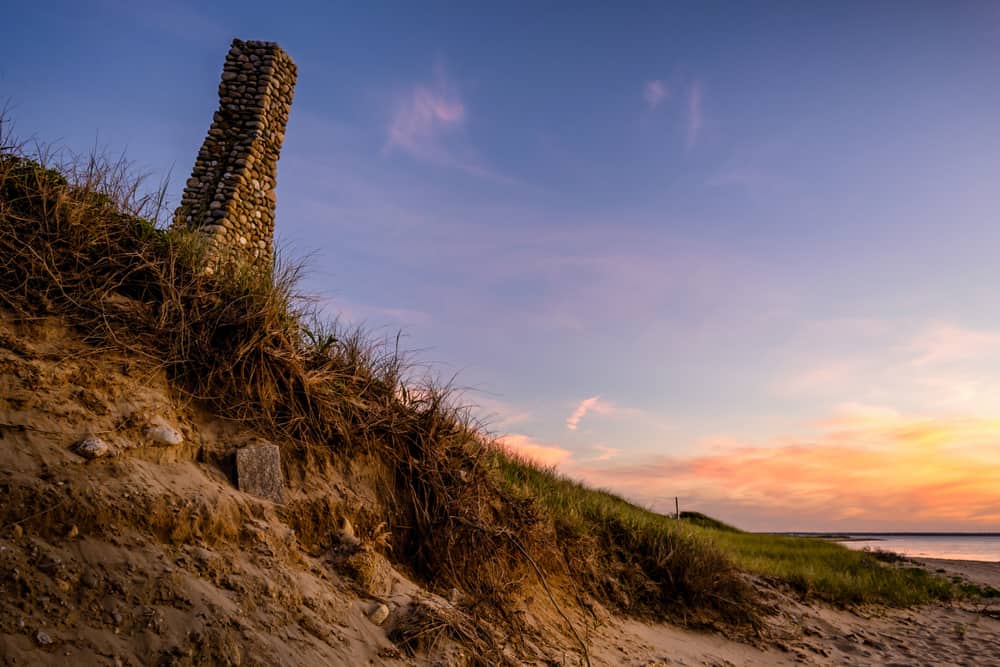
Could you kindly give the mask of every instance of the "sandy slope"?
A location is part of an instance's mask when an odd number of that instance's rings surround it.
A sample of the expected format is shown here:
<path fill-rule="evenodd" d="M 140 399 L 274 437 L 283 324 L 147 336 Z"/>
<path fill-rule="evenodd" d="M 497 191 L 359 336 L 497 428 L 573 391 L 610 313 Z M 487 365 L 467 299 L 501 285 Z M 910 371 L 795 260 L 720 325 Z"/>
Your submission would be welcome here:
<path fill-rule="evenodd" d="M 923 558 L 915 559 L 932 571 L 951 577 L 959 577 L 972 583 L 993 588 L 1000 590 L 1000 562 L 990 562 Z"/>
<path fill-rule="evenodd" d="M 775 592 L 781 612 L 770 620 L 769 637 L 755 647 L 713 634 L 698 633 L 664 625 L 651 625 L 630 621 L 613 621 L 597 633 L 592 657 L 594 664 L 651 667 L 655 665 L 780 665 L 803 664 L 815 665 L 958 666 L 1000 666 L 1000 600 L 929 606 L 908 610 L 888 610 L 875 608 L 854 612 L 832 609 L 822 605 L 807 605 Z M 922 559 L 923 564 L 933 571 L 945 570 L 948 575 L 961 576 L 970 582 L 1000 588 L 1000 563 Z"/>
<path fill-rule="evenodd" d="M 411 583 L 391 600 L 384 593 L 368 591 L 339 567 L 331 549 L 312 549 L 315 539 L 303 517 L 313 510 L 329 525 L 342 506 L 354 512 L 372 504 L 356 492 L 364 487 L 328 470 L 318 491 L 303 483 L 290 490 L 285 507 L 238 492 L 225 469 L 227 450 L 254 437 L 235 424 L 218 420 L 173 395 L 161 369 L 86 346 L 77 335 L 53 320 L 18 324 L 0 311 L 0 665 L 374 665 L 425 664 L 458 653 L 447 642 L 415 659 L 407 659 L 388 637 L 393 621 L 402 617 L 414 598 L 435 598 Z M 73 452 L 73 445 L 87 434 L 97 434 L 121 448 L 119 456 L 89 461 Z M 170 422 L 184 435 L 184 444 L 166 447 L 150 442 L 145 430 L 154 419 Z M 394 616 L 378 625 L 367 615 L 380 603 L 390 602 Z M 388 580 L 405 582 L 402 576 L 388 568 Z"/>

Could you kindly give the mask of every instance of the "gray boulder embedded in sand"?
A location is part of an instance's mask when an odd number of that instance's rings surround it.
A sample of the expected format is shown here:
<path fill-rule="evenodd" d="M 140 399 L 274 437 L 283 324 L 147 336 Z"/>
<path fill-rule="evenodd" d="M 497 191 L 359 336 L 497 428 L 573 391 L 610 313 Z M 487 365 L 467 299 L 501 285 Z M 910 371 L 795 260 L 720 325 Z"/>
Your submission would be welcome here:
<path fill-rule="evenodd" d="M 256 444 L 246 446 L 238 450 L 236 456 L 237 482 L 239 489 L 245 493 L 272 500 L 276 502 L 281 502 L 283 497 L 283 479 L 280 462 L 280 450 L 278 446 L 271 444 Z"/>
<path fill-rule="evenodd" d="M 81 441 L 74 447 L 74 451 L 85 458 L 92 459 L 113 456 L 116 452 L 115 448 L 106 441 L 96 436 L 88 436 Z"/>

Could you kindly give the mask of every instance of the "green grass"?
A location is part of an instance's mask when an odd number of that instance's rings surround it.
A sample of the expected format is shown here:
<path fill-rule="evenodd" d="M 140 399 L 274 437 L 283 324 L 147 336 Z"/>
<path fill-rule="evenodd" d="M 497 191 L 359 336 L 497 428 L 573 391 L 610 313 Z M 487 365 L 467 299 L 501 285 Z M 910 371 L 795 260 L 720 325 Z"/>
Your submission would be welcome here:
<path fill-rule="evenodd" d="M 731 555 L 738 567 L 746 571 L 787 583 L 800 593 L 815 596 L 836 604 L 880 603 L 896 606 L 905 606 L 952 598 L 958 593 L 951 583 L 920 568 L 883 563 L 872 554 L 847 548 L 820 538 L 807 538 L 735 531 L 712 531 L 715 542 Z"/>
<path fill-rule="evenodd" d="M 759 608 L 755 594 L 720 548 L 698 527 L 671 519 L 634 505 L 611 493 L 594 489 L 500 450 L 495 459 L 502 483 L 514 494 L 538 505 L 554 526 L 557 546 L 563 553 L 577 582 L 599 598 L 632 614 L 660 617 L 666 614 L 689 623 L 710 623 L 719 620 L 729 623 L 754 623 Z"/>
<path fill-rule="evenodd" d="M 701 513 L 692 511 L 684 511 L 680 513 L 680 518 L 689 523 L 705 528 L 733 532 L 738 532 L 737 528 Z"/>
<path fill-rule="evenodd" d="M 626 533 L 631 544 L 681 543 L 717 564 L 720 556 L 737 569 L 789 586 L 804 597 L 814 597 L 836 605 L 852 605 L 870 603 L 905 606 L 950 599 L 963 593 L 950 582 L 916 567 L 881 562 L 877 556 L 821 539 L 745 532 L 696 512 L 684 512 L 679 520 L 644 509 L 608 492 L 594 489 L 517 458 L 502 457 L 501 469 L 507 484 L 518 492 L 536 498 L 565 529 L 580 534 L 602 534 L 611 526 Z"/>

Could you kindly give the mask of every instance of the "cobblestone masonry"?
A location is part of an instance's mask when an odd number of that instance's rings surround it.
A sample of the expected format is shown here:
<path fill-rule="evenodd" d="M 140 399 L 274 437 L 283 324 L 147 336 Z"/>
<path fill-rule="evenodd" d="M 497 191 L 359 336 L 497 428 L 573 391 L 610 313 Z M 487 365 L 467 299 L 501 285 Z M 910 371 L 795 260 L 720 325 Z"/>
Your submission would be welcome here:
<path fill-rule="evenodd" d="M 175 213 L 173 225 L 198 230 L 207 237 L 209 246 L 208 269 L 232 260 L 257 263 L 270 269 L 273 258 L 273 242 L 277 164 L 292 101 L 297 69 L 291 58 L 275 43 L 234 39 L 225 61 L 219 91 L 220 104 L 186 185 L 180 206 Z"/>

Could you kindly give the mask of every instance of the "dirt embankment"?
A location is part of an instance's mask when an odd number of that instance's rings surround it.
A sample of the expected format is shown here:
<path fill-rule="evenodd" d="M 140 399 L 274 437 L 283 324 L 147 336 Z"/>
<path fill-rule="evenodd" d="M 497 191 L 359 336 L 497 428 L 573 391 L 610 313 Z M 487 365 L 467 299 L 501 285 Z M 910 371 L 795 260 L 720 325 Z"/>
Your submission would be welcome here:
<path fill-rule="evenodd" d="M 283 506 L 239 492 L 234 484 L 232 462 L 235 449 L 256 439 L 255 434 L 204 411 L 173 393 L 162 371 L 147 361 L 91 347 L 56 318 L 17 323 L 8 313 L 0 313 L 0 659 L 4 664 L 143 665 L 335 665 L 424 663 L 465 664 L 468 652 L 450 639 L 450 601 L 413 585 L 381 555 L 386 537 L 378 532 L 379 506 L 371 491 L 371 470 L 363 461 L 340 467 L 330 462 L 309 472 L 287 460 L 284 473 L 290 482 Z M 99 436 L 116 454 L 90 460 L 73 450 L 85 436 Z M 180 444 L 157 443 L 150 428 L 171 427 L 183 437 Z"/>

